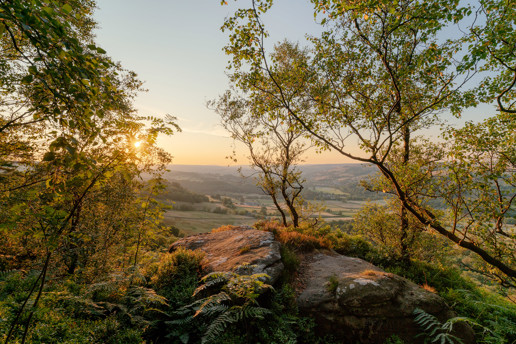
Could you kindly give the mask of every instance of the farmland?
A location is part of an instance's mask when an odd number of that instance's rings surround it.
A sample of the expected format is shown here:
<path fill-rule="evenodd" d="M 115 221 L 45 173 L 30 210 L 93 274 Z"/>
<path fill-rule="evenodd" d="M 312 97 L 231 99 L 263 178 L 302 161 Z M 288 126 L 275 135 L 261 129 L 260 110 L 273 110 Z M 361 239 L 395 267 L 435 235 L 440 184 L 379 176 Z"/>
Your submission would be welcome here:
<path fill-rule="evenodd" d="M 249 225 L 260 219 L 277 218 L 279 215 L 270 198 L 257 188 L 252 177 L 244 177 L 251 172 L 243 168 L 241 173 L 234 167 L 210 166 L 194 166 L 180 165 L 171 167 L 169 172 L 165 175 L 168 184 L 166 192 L 162 196 L 162 201 L 170 207 L 164 215 L 165 224 L 179 228 L 186 234 L 196 234 L 209 231 L 223 225 Z M 340 165 L 307 165 L 301 167 L 306 181 L 303 193 L 307 205 L 303 212 L 309 217 L 322 219 L 327 222 L 351 220 L 354 214 L 367 202 L 383 203 L 383 196 L 366 191 L 359 185 L 360 181 L 372 174 L 372 169 L 368 166 L 353 164 L 344 164 Z M 191 202 L 184 202 L 188 198 Z"/>

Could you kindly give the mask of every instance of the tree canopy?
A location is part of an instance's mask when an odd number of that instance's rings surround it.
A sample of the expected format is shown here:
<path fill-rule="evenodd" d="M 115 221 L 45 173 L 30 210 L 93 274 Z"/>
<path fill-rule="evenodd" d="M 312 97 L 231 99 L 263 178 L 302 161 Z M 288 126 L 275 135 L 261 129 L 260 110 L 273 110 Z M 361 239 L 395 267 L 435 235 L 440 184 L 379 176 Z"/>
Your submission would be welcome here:
<path fill-rule="evenodd" d="M 144 235 L 160 215 L 160 206 L 149 197 L 160 187 L 139 182 L 135 178 L 146 172 L 157 178 L 170 161 L 171 156 L 155 144 L 160 133 L 169 135 L 179 129 L 170 115 L 164 118 L 137 115 L 131 102 L 142 86 L 135 73 L 125 70 L 108 56 L 104 50 L 95 44 L 92 32 L 95 24 L 91 17 L 95 3 L 89 0 L 55 1 L 6 0 L 0 2 L 0 188 L 0 238 L 2 256 L 11 258 L 2 260 L 3 268 L 14 269 L 24 265 L 23 259 L 29 258 L 40 266 L 40 272 L 25 300 L 33 299 L 32 305 L 23 302 L 7 334 L 6 342 L 17 333 L 21 320 L 25 329 L 20 337 L 25 342 L 36 309 L 49 274 L 73 273 L 79 268 L 86 279 L 90 270 L 109 271 L 108 254 L 114 250 L 122 250 L 130 260 L 120 264 L 136 264 Z"/>
<path fill-rule="evenodd" d="M 239 10 L 224 22 L 222 29 L 229 33 L 229 43 L 225 49 L 231 57 L 228 67 L 231 72 L 230 80 L 248 99 L 267 99 L 267 103 L 285 109 L 285 117 L 293 119 L 295 128 L 308 134 L 320 148 L 334 150 L 349 158 L 376 165 L 381 176 L 374 188 L 394 195 L 398 199 L 402 212 L 408 212 L 422 225 L 474 253 L 489 266 L 483 270 L 506 285 L 513 285 L 516 274 L 514 255 L 515 232 L 505 221 L 515 196 L 514 171 L 515 159 L 498 137 L 505 142 L 514 142 L 515 84 L 516 46 L 514 6 L 503 0 L 483 1 L 473 4 L 464 4 L 458 1 L 333 1 L 313 1 L 315 18 L 324 28 L 320 37 L 309 37 L 306 50 L 300 50 L 290 43 L 282 43 L 289 56 L 287 66 L 264 49 L 268 34 L 261 19 L 273 5 L 273 0 L 252 0 L 249 8 Z M 448 129 L 443 132 L 451 145 L 432 145 L 421 136 L 422 130 L 444 122 L 447 112 L 459 116 L 464 109 L 483 103 L 498 104 L 492 118 L 481 124 L 470 123 L 460 130 Z M 455 216 L 455 221 L 431 204 L 438 197 Z M 447 37 L 452 28 L 464 28 L 457 37 Z M 481 78 L 481 82 L 472 86 L 472 77 Z M 361 149 L 358 155 L 352 148 L 357 142 Z"/>

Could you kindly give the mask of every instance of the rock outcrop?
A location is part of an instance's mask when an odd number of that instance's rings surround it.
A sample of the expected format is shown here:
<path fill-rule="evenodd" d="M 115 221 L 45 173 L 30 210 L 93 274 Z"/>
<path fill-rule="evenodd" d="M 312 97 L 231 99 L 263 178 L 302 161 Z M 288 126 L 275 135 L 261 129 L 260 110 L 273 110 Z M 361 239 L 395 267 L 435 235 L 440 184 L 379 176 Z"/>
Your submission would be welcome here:
<path fill-rule="evenodd" d="M 392 335 L 397 335 L 407 343 L 418 343 L 423 341 L 415 336 L 422 331 L 414 322 L 413 310 L 419 308 L 437 317 L 440 321 L 444 321 L 454 316 L 442 298 L 399 276 L 385 272 L 373 265 L 363 260 L 330 253 L 317 253 L 305 259 L 299 276 L 300 282 L 298 305 L 301 312 L 314 318 L 321 333 L 330 334 L 349 343 L 359 342 L 364 344 L 371 343 L 382 343 Z M 464 343 L 475 343 L 473 331 L 466 324 L 457 324 L 455 334 L 463 339 Z"/>
<path fill-rule="evenodd" d="M 252 227 L 246 226 L 241 226 L 229 230 L 196 235 L 184 238 L 174 243 L 170 249 L 170 253 L 180 246 L 192 250 L 199 249 L 205 252 L 206 256 L 204 265 L 206 272 L 219 271 L 234 271 L 239 272 L 237 268 L 241 265 L 246 263 L 254 266 L 250 272 L 253 273 L 265 273 L 269 275 L 271 279 L 269 282 L 274 283 L 280 276 L 283 270 L 283 264 L 281 260 L 280 247 L 280 243 L 274 240 L 274 233 L 257 230 Z"/>
<path fill-rule="evenodd" d="M 393 335 L 397 335 L 407 343 L 422 343 L 422 339 L 414 337 L 422 331 L 414 321 L 413 310 L 419 308 L 435 316 L 441 321 L 445 321 L 454 315 L 442 298 L 399 276 L 385 272 L 377 267 L 361 259 L 344 256 L 328 251 L 305 255 L 297 275 L 298 305 L 301 314 L 314 318 L 317 325 L 316 329 L 321 335 L 330 334 L 345 343 L 358 343 L 367 344 L 384 343 L 386 339 Z M 284 270 L 280 253 L 280 243 L 275 240 L 273 233 L 254 229 L 248 226 L 241 226 L 228 230 L 196 235 L 179 240 L 171 246 L 170 253 L 179 247 L 195 250 L 199 249 L 205 252 L 205 272 L 220 271 L 238 271 L 237 267 L 246 263 L 256 266 L 250 271 L 240 271 L 240 273 L 267 273 L 271 278 L 270 283 L 276 282 Z M 470 327 L 464 324 L 456 323 L 454 334 L 462 338 L 465 344 L 475 343 L 474 334 Z"/>

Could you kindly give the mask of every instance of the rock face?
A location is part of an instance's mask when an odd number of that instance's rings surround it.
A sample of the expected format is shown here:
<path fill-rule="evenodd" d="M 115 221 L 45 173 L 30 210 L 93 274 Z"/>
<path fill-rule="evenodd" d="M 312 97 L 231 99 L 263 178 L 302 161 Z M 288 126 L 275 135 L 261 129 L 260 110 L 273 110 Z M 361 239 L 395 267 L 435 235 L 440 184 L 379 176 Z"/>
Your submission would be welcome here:
<path fill-rule="evenodd" d="M 315 319 L 320 334 L 330 334 L 345 343 L 380 344 L 393 335 L 397 335 L 407 343 L 422 343 L 422 338 L 415 338 L 421 331 L 414 320 L 413 312 L 415 308 L 420 308 L 444 321 L 454 316 L 443 300 L 438 296 L 397 275 L 387 273 L 373 265 L 358 258 L 351 258 L 328 251 L 310 254 L 304 257 L 298 275 L 298 305 L 300 312 Z M 257 230 L 248 226 L 242 226 L 229 230 L 192 236 L 179 240 L 171 246 L 170 253 L 179 247 L 195 250 L 199 249 L 205 252 L 205 272 L 218 271 L 234 271 L 239 266 L 246 263 L 256 266 L 251 273 L 267 273 L 271 278 L 270 283 L 276 282 L 283 270 L 280 252 L 280 243 L 275 241 L 273 233 Z M 455 323 L 455 334 L 461 338 L 465 344 L 475 343 L 473 331 L 465 324 Z"/>
<path fill-rule="evenodd" d="M 383 343 L 386 339 L 395 334 L 408 343 L 421 343 L 422 339 L 414 337 L 422 331 L 414 322 L 412 313 L 417 307 L 435 316 L 442 321 L 448 319 L 454 315 L 440 297 L 399 276 L 385 272 L 371 264 L 360 259 L 329 253 L 318 253 L 305 259 L 300 272 L 300 292 L 298 298 L 298 305 L 301 312 L 314 317 L 319 331 L 326 334 L 331 334 L 347 343 Z M 466 324 L 456 324 L 456 335 L 462 338 L 465 343 L 475 343 L 473 331 Z"/>
<path fill-rule="evenodd" d="M 275 241 L 273 233 L 257 230 L 248 226 L 241 226 L 233 229 L 219 232 L 201 234 L 187 237 L 176 242 L 172 245 L 169 251 L 172 252 L 178 247 L 182 247 L 193 250 L 199 249 L 205 252 L 205 266 L 206 272 L 219 271 L 234 271 L 242 273 L 242 271 L 235 270 L 238 266 L 247 263 L 255 266 L 250 273 L 267 273 L 271 278 L 270 283 L 274 283 L 279 277 L 283 270 L 283 264 L 281 260 L 280 247 L 279 242 Z"/>

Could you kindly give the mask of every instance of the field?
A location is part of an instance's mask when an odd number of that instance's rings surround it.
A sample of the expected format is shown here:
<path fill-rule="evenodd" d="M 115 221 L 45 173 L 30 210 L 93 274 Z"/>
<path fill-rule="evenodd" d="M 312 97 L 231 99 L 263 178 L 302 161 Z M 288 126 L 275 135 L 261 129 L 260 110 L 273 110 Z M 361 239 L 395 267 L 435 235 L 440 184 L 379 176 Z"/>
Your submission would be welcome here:
<path fill-rule="evenodd" d="M 172 209 L 168 210 L 164 216 L 164 221 L 165 225 L 172 225 L 180 229 L 188 235 L 198 234 L 211 231 L 211 229 L 226 225 L 251 225 L 260 219 L 269 218 L 279 218 L 279 214 L 277 213 L 271 200 L 261 195 L 241 203 L 238 200 L 245 196 L 238 197 L 226 197 L 231 199 L 235 207 L 232 209 L 225 208 L 220 201 L 214 200 L 197 204 L 186 204 L 181 202 L 177 202 L 172 205 Z M 311 217 L 318 217 L 327 222 L 351 220 L 356 212 L 367 202 L 365 201 L 351 201 L 345 202 L 329 200 L 330 201 L 318 202 L 313 206 L 325 209 L 322 211 L 316 211 L 311 213 Z M 222 209 L 226 209 L 224 213 L 219 213 L 213 212 L 215 208 Z M 375 203 L 385 203 L 382 201 L 375 201 Z M 190 210 L 178 210 L 185 208 L 185 206 Z M 265 216 L 263 208 L 265 206 Z"/>
<path fill-rule="evenodd" d="M 179 228 L 188 235 L 197 234 L 211 231 L 211 229 L 219 227 L 223 225 L 250 225 L 256 222 L 256 218 L 248 216 L 229 214 L 219 214 L 203 211 L 184 211 L 170 210 L 166 212 L 164 222 L 167 225 L 173 225 Z"/>
<path fill-rule="evenodd" d="M 279 218 L 279 214 L 275 208 L 272 200 L 257 188 L 252 178 L 242 178 L 235 167 L 209 166 L 171 166 L 171 171 L 164 177 L 171 183 L 181 184 L 170 189 L 163 201 L 173 208 L 165 213 L 165 224 L 174 226 L 180 229 L 188 235 L 206 232 L 223 225 L 248 225 L 265 218 Z M 355 213 L 367 202 L 384 203 L 383 199 L 379 198 L 377 194 L 365 192 L 359 184 L 361 180 L 368 177 L 372 172 L 370 167 L 357 164 L 344 164 L 340 165 L 307 165 L 301 166 L 306 180 L 305 196 L 311 205 L 304 213 L 310 216 L 320 218 L 327 222 L 351 220 Z M 193 200 L 195 194 L 206 196 L 206 202 L 189 202 L 179 201 L 178 193 L 182 193 L 184 200 L 187 196 Z M 249 174 L 245 169 L 243 174 Z"/>

